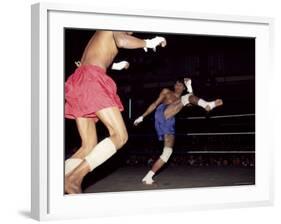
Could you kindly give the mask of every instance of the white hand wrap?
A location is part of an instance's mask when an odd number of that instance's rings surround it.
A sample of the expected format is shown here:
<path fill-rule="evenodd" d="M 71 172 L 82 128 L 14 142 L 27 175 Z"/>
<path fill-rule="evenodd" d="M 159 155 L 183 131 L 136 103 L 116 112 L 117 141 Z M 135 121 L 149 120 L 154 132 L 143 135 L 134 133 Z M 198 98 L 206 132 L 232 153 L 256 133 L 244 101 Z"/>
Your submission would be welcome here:
<path fill-rule="evenodd" d="M 147 48 L 151 48 L 155 51 L 156 51 L 156 47 L 161 44 L 163 45 L 161 46 L 165 46 L 166 42 L 165 38 L 163 37 L 156 36 L 155 38 L 149 39 L 144 40 L 146 44 L 146 48 L 145 46 L 144 49 L 147 53 Z"/>
<path fill-rule="evenodd" d="M 129 63 L 126 61 L 120 61 L 122 62 L 114 63 L 113 62 L 111 69 L 114 70 L 118 70 L 127 69 L 129 67 Z"/>
<path fill-rule="evenodd" d="M 138 117 L 134 122 L 134 125 L 138 125 L 139 123 L 143 122 L 143 116 Z"/>
<path fill-rule="evenodd" d="M 191 79 L 185 79 L 184 82 L 188 92 L 191 93 L 193 93 L 193 90 L 191 84 Z"/>
<path fill-rule="evenodd" d="M 81 66 L 81 62 L 80 61 L 76 61 L 74 62 L 77 67 L 80 67 Z"/>

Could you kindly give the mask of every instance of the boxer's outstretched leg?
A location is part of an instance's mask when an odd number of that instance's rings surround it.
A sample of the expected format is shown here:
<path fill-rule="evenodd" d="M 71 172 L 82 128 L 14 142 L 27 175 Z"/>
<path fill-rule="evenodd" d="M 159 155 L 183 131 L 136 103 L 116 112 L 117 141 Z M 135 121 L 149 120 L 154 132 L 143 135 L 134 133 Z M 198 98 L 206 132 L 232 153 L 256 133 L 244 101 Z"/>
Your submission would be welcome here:
<path fill-rule="evenodd" d="M 189 104 L 196 105 L 197 105 L 203 108 L 208 112 L 215 108 L 216 107 L 223 105 L 223 101 L 221 99 L 217 99 L 213 101 L 206 101 L 203 99 L 196 96 L 192 94 L 187 94 L 181 97 L 181 101 L 184 106 Z"/>
<path fill-rule="evenodd" d="M 189 98 L 190 103 L 194 105 L 197 105 L 203 108 L 208 112 L 217 107 L 223 105 L 223 101 L 221 99 L 217 99 L 213 101 L 205 101 L 205 100 L 194 95 L 191 95 Z"/>

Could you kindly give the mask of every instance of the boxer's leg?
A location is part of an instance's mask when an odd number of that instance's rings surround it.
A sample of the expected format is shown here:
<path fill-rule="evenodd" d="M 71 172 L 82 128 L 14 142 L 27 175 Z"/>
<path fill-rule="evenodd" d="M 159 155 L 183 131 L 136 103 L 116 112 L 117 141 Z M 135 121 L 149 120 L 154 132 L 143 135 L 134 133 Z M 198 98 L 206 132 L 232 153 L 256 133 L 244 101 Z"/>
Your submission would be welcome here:
<path fill-rule="evenodd" d="M 208 112 L 215 108 L 216 107 L 223 105 L 223 101 L 221 99 L 217 99 L 213 101 L 206 101 L 203 99 L 196 96 L 192 94 L 187 94 L 181 97 L 181 102 L 183 105 L 184 106 L 189 105 L 187 104 L 197 105 L 203 108 Z"/>
<path fill-rule="evenodd" d="M 69 173 L 77 167 L 83 160 L 93 148 L 97 143 L 97 139 L 96 128 L 94 119 L 90 118 L 84 118 L 80 117 L 76 119 L 76 123 L 81 140 L 81 146 L 74 155 L 73 155 L 68 159 L 65 162 L 65 175 L 69 174 Z"/>
<path fill-rule="evenodd" d="M 141 181 L 145 184 L 153 184 L 154 182 L 153 177 L 157 171 L 159 171 L 169 159 L 173 151 L 173 149 L 175 137 L 173 134 L 166 134 L 164 137 L 164 146 L 163 151 L 161 155 L 157 161 L 153 164 L 152 168 Z"/>
<path fill-rule="evenodd" d="M 184 106 L 181 102 L 181 100 L 177 100 L 177 101 L 167 106 L 167 107 L 164 112 L 164 115 L 166 119 L 168 119 L 174 116 L 179 112 L 181 111 L 181 110 Z"/>
<path fill-rule="evenodd" d="M 81 184 L 83 179 L 86 174 L 90 172 L 108 159 L 115 154 L 117 150 L 121 148 L 126 142 L 128 138 L 127 130 L 126 129 L 121 113 L 117 107 L 109 107 L 111 108 L 106 108 L 96 112 L 97 117 L 104 123 L 108 130 L 110 135 L 108 138 L 106 138 L 97 144 L 85 158 L 81 164 L 68 175 L 66 176 L 65 185 L 65 189 L 66 193 L 71 193 L 69 194 L 77 193 L 81 193 Z"/>
<path fill-rule="evenodd" d="M 223 101 L 221 99 L 217 99 L 213 101 L 205 101 L 205 100 L 194 95 L 191 95 L 189 98 L 190 103 L 194 105 L 197 105 L 203 108 L 208 112 L 219 106 L 223 105 Z"/>

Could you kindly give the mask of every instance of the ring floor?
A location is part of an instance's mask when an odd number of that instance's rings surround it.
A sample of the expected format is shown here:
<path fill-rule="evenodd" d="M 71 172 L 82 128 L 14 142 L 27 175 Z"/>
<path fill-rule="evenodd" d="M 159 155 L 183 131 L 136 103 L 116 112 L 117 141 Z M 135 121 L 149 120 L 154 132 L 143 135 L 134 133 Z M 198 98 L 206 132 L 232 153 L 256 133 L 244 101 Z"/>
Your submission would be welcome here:
<path fill-rule="evenodd" d="M 144 166 L 123 166 L 101 177 L 95 179 L 95 174 L 94 172 L 87 177 L 87 183 L 83 191 L 85 193 L 111 192 L 134 191 L 169 189 L 187 188 L 210 187 L 228 186 L 251 185 L 255 185 L 255 167 L 237 167 L 233 166 L 227 167 L 199 167 L 181 166 L 167 167 L 161 171 L 158 175 L 154 177 L 156 184 L 150 185 L 144 185 L 141 181 L 144 176 L 148 171 L 148 167 Z"/>

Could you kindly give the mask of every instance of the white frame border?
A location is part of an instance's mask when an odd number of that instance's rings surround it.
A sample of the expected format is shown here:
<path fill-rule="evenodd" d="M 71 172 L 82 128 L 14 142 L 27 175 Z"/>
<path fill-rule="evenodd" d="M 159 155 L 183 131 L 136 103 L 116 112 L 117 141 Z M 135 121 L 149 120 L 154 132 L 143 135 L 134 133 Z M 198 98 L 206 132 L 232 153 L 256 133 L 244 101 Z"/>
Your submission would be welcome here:
<path fill-rule="evenodd" d="M 32 6 L 32 13 L 31 22 L 32 32 L 31 36 L 32 46 L 32 78 L 31 82 L 32 86 L 32 106 L 31 110 L 32 122 L 32 153 L 32 160 L 31 206 L 31 216 L 38 220 L 44 220 L 64 218 L 91 217 L 108 215 L 108 213 L 90 214 L 79 211 L 74 215 L 72 214 L 68 216 L 58 213 L 50 213 L 48 204 L 50 194 L 48 184 L 49 179 L 48 166 L 49 155 L 48 152 L 49 137 L 48 129 L 49 125 L 48 108 L 49 110 L 48 93 L 49 88 L 48 71 L 48 11 L 89 13 L 111 15 L 128 15 L 133 16 L 166 18 L 171 19 L 182 18 L 180 19 L 207 21 L 219 21 L 246 24 L 263 24 L 269 27 L 269 39 L 270 43 L 269 56 L 273 60 L 273 27 L 274 21 L 272 18 L 240 16 L 236 16 L 200 13 L 184 12 L 179 11 L 175 12 L 161 11 L 117 9 L 97 8 L 92 6 L 70 5 L 47 3 L 38 3 Z M 264 200 L 253 201 L 237 203 L 204 204 L 193 206 L 184 206 L 179 204 L 169 208 L 169 211 L 180 211 L 203 209 L 233 207 L 243 207 L 265 205 L 273 205 L 273 164 L 270 166 L 269 181 L 268 197 Z M 268 73 L 273 74 L 272 67 L 272 60 L 268 60 Z M 269 147 L 269 156 L 272 162 L 273 162 L 272 143 Z M 150 213 L 149 209 L 145 208 L 135 213 Z M 112 211 L 112 215 L 118 215 L 118 213 Z M 148 191 L 147 195 L 151 194 Z"/>

